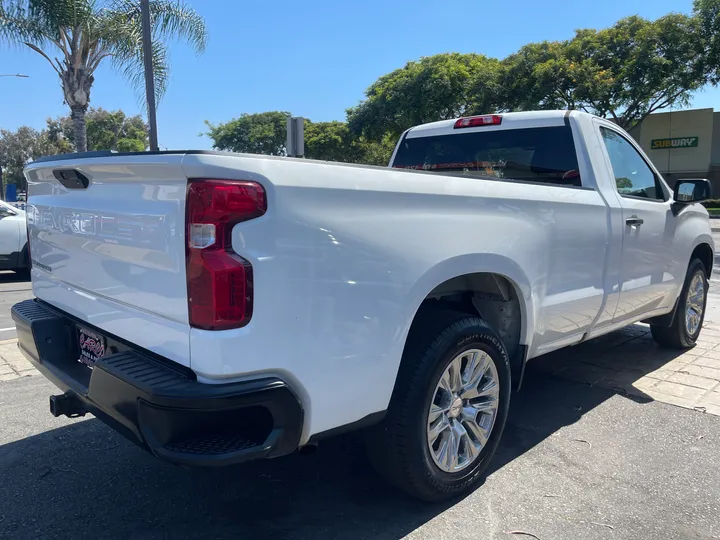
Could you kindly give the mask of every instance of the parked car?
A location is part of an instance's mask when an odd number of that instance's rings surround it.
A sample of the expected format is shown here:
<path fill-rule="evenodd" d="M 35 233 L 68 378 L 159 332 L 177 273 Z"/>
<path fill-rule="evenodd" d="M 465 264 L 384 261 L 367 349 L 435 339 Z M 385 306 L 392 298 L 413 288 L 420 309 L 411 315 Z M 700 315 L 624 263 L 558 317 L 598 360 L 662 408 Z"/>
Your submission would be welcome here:
<path fill-rule="evenodd" d="M 401 136 L 389 168 L 198 151 L 129 154 L 93 153 L 42 158 L 26 166 L 34 299 L 17 304 L 12 311 L 23 353 L 64 392 L 49 399 L 52 414 L 72 416 L 92 413 L 159 458 L 186 466 L 221 466 L 284 455 L 346 430 L 364 428 L 370 457 L 384 477 L 418 498 L 436 500 L 464 493 L 478 485 L 500 441 L 514 390 L 520 387 L 526 361 L 640 321 L 648 322 L 660 346 L 692 348 L 701 331 L 714 251 L 707 211 L 698 203 L 710 194 L 707 180 L 679 180 L 673 194 L 637 143 L 614 123 L 580 112 L 545 111 L 471 117 L 414 127 Z"/>
<path fill-rule="evenodd" d="M 27 242 L 26 220 L 24 211 L 3 201 L 0 201 L 0 270 L 13 270 L 20 273 L 27 272 L 29 265 Z"/>

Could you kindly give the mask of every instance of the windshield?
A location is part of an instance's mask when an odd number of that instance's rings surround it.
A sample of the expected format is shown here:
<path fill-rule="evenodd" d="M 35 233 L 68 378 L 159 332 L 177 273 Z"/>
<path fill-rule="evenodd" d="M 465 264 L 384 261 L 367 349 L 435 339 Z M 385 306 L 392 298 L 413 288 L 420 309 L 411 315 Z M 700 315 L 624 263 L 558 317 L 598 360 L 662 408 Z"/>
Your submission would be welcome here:
<path fill-rule="evenodd" d="M 473 176 L 553 183 L 577 186 L 581 185 L 576 153 L 570 128 L 565 126 L 552 127 L 456 133 L 445 135 L 404 139 L 401 143 L 392 166 L 396 168 L 436 171 L 454 171 Z"/>

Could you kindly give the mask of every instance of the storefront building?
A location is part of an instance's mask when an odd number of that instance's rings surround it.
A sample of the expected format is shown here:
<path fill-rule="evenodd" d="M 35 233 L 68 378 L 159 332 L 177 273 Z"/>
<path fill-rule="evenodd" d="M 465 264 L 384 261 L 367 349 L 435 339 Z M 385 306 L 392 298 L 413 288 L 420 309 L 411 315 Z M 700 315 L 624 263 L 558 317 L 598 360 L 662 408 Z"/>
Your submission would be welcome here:
<path fill-rule="evenodd" d="M 720 113 L 708 108 L 651 114 L 636 128 L 631 133 L 672 187 L 679 178 L 708 178 L 712 183 L 714 197 L 720 198 Z"/>

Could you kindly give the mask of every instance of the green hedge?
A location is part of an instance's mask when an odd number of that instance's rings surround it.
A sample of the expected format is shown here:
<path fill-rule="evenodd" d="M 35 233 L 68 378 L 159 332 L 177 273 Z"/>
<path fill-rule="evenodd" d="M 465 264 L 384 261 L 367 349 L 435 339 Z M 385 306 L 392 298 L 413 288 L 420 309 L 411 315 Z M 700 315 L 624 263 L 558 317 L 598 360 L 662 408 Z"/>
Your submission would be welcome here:
<path fill-rule="evenodd" d="M 720 199 L 710 199 L 703 202 L 701 203 L 707 208 L 720 208 Z"/>

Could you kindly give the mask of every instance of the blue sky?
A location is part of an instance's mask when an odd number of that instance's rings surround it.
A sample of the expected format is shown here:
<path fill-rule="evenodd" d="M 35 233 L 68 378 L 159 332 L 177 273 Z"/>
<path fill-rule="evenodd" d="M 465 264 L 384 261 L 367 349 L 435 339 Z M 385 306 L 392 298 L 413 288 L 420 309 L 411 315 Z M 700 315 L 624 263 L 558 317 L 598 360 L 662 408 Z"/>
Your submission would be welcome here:
<path fill-rule="evenodd" d="M 158 109 L 159 144 L 172 149 L 210 148 L 211 140 L 197 135 L 205 129 L 204 120 L 221 123 L 246 112 L 285 110 L 315 121 L 344 120 L 345 110 L 362 99 L 364 90 L 378 77 L 416 58 L 444 52 L 474 52 L 502 58 L 530 41 L 569 39 L 576 28 L 600 28 L 612 25 L 619 18 L 635 14 L 654 19 L 671 11 L 691 12 L 692 0 L 542 0 L 506 0 L 500 3 L 474 0 L 384 0 L 343 1 L 319 0 L 293 1 L 187 0 L 206 20 L 210 38 L 207 50 L 200 58 L 180 43 L 171 48 L 172 73 L 169 89 Z M 14 129 L 23 124 L 42 129 L 46 117 L 67 114 L 57 77 L 45 60 L 30 50 L 0 48 L 0 73 L 26 73 L 31 78 L 0 77 L 0 128 Z M 98 70 L 90 104 L 133 114 L 142 111 L 132 88 L 107 64 Z M 720 102 L 720 89 L 710 88 L 695 95 L 692 107 L 713 107 Z"/>

